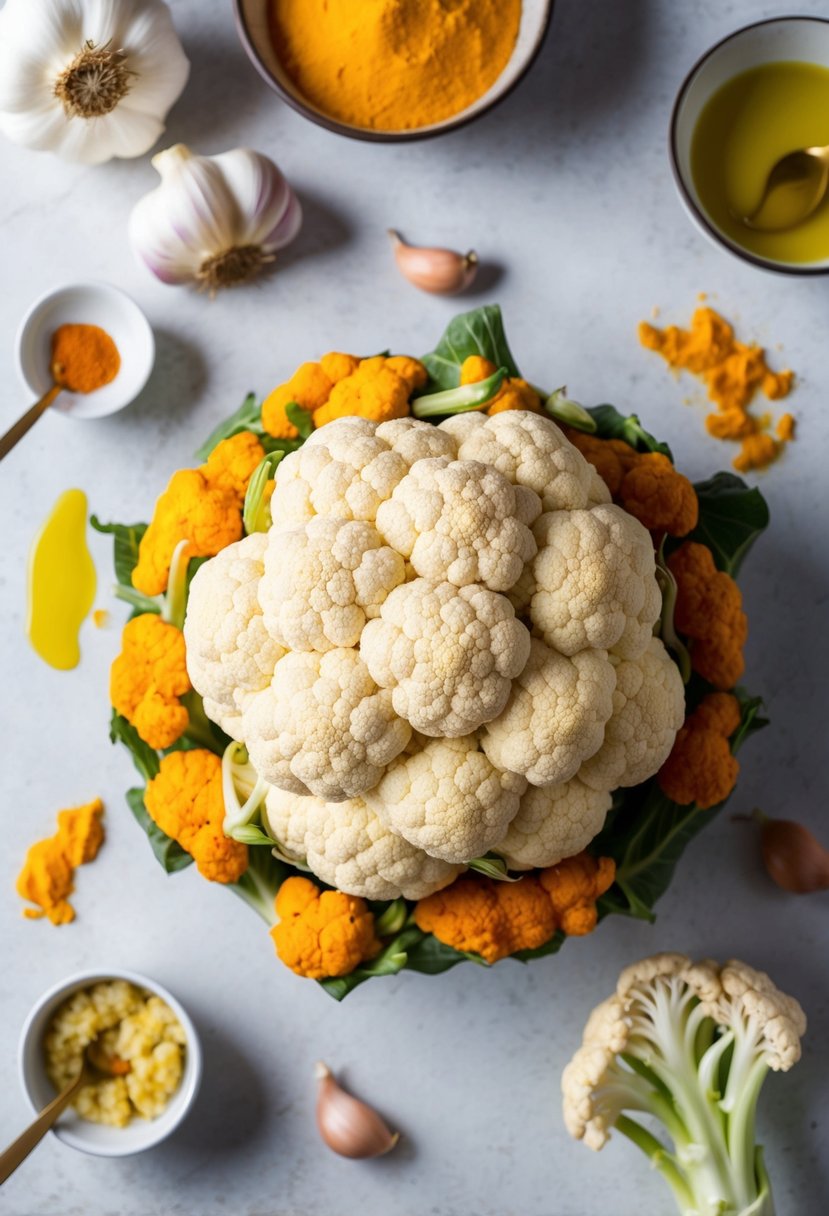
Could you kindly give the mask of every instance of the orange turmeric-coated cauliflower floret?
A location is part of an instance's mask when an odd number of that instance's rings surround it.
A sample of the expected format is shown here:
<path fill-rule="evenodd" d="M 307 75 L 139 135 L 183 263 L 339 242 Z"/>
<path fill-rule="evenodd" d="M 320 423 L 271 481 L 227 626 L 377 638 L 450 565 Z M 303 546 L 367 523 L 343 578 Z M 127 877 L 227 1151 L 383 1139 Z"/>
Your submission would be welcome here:
<path fill-rule="evenodd" d="M 428 380 L 428 372 L 425 366 L 418 360 L 413 357 L 402 355 L 388 357 L 385 361 L 385 366 L 391 369 L 405 381 L 409 389 L 410 394 L 416 390 L 424 387 Z"/>
<path fill-rule="evenodd" d="M 181 539 L 190 541 L 188 556 L 212 556 L 241 537 L 243 528 L 241 514 L 247 482 L 265 454 L 259 439 L 249 432 L 242 432 L 218 444 L 205 464 L 197 469 L 180 470 L 174 473 L 166 489 L 157 500 L 152 520 L 139 544 L 139 559 L 132 575 L 133 585 L 144 594 L 152 596 L 160 594 L 166 589 L 173 552 Z"/>
<path fill-rule="evenodd" d="M 278 386 L 265 398 L 262 408 L 262 424 L 265 430 L 274 437 L 286 439 L 296 439 L 299 433 L 296 427 L 287 419 L 286 408 L 289 403 L 294 402 L 309 413 L 313 413 L 327 401 L 333 387 L 334 381 L 323 368 L 322 363 L 306 362 L 301 365 L 288 381 Z M 325 357 L 330 366 L 335 356 L 330 355 Z M 346 359 L 350 356 L 336 356 Z"/>
<path fill-rule="evenodd" d="M 655 453 L 640 454 L 637 461 L 625 474 L 618 491 L 618 498 L 621 506 L 652 532 L 665 532 L 672 536 L 685 536 L 695 528 L 698 522 L 699 506 L 697 496 L 692 483 L 675 469 L 666 455 Z"/>
<path fill-rule="evenodd" d="M 360 363 L 360 357 L 340 352 L 329 352 L 320 359 L 320 367 L 330 381 L 332 385 L 352 374 L 356 371 Z"/>
<path fill-rule="evenodd" d="M 178 698 L 190 691 L 191 685 L 186 668 L 184 636 L 180 630 L 153 612 L 136 616 L 126 624 L 122 637 L 122 650 L 113 663 L 110 676 L 110 696 L 113 707 L 130 722 L 144 741 L 154 748 L 163 750 L 171 746 L 186 730 L 189 720 L 188 711 Z"/>
<path fill-rule="evenodd" d="M 717 570 L 710 550 L 704 545 L 694 542 L 685 542 L 667 561 L 677 583 L 677 599 L 674 621 L 676 629 L 691 641 L 691 660 L 694 670 L 715 687 L 723 690 L 732 689 L 744 671 L 743 647 L 748 635 L 748 620 L 742 609 L 742 596 L 736 583 L 728 574 Z"/>
<path fill-rule="evenodd" d="M 378 953 L 381 946 L 374 933 L 374 918 L 363 899 L 337 891 L 321 891 L 311 880 L 301 877 L 290 877 L 281 885 L 275 901 L 275 909 L 280 921 L 271 931 L 278 957 L 296 974 L 315 979 L 344 976 L 352 972 L 360 963 Z"/>
<path fill-rule="evenodd" d="M 206 748 L 171 752 L 161 760 L 159 773 L 147 784 L 144 800 L 147 812 L 161 830 L 178 842 L 193 858 L 201 874 L 208 880 L 224 883 L 235 883 L 248 867 L 248 847 L 225 836 L 223 830 L 225 810 L 222 788 L 221 759 Z"/>
<path fill-rule="evenodd" d="M 500 882 L 476 875 L 467 875 L 458 879 L 450 886 L 419 901 L 415 909 L 415 922 L 422 931 L 432 933 L 439 940 L 459 951 L 475 953 L 491 964 L 520 950 L 536 948 L 550 940 L 557 927 L 551 902 L 535 876 L 529 875 L 514 883 Z"/>
<path fill-rule="evenodd" d="M 694 803 L 702 810 L 722 803 L 735 788 L 740 764 L 731 752 L 729 740 L 739 726 L 741 718 L 739 703 L 731 694 L 715 693 L 705 697 L 694 713 L 689 716 L 678 734 L 673 748 L 658 777 L 660 787 L 669 798 L 681 805 Z"/>
<path fill-rule="evenodd" d="M 537 413 L 541 412 L 541 398 L 528 382 L 518 377 L 505 379 L 499 391 L 487 406 L 486 413 L 490 416 L 508 410 L 523 410 Z M 461 386 L 479 382 L 494 374 L 497 370 L 496 364 L 481 356 L 473 355 L 467 357 L 461 366 Z"/>
<path fill-rule="evenodd" d="M 640 454 L 623 440 L 613 439 L 604 439 L 565 426 L 563 429 L 568 439 L 595 468 L 606 484 L 611 495 L 615 498 L 618 494 L 623 480 L 627 472 L 636 466 L 640 458 Z"/>
<path fill-rule="evenodd" d="M 604 857 L 596 858 L 586 853 L 580 853 L 542 871 L 539 875 L 539 882 L 550 899 L 558 927 L 569 936 L 587 935 L 595 928 L 597 921 L 596 900 L 609 889 L 615 878 L 615 862 L 610 858 Z"/>
<path fill-rule="evenodd" d="M 389 364 L 390 360 L 382 356 L 376 356 L 361 361 L 356 371 L 340 381 L 334 386 L 326 403 L 315 410 L 313 419 L 315 427 L 320 427 L 337 418 L 354 415 L 380 422 L 407 416 L 409 412 L 408 400 L 411 392 L 408 382 Z"/>

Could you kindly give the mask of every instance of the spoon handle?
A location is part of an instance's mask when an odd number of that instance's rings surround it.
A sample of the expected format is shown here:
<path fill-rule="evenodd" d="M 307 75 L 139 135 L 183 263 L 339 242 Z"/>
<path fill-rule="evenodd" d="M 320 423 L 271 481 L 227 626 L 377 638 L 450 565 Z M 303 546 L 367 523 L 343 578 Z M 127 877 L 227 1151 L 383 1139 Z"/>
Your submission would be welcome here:
<path fill-rule="evenodd" d="M 0 439 L 0 459 L 4 458 L 8 453 L 28 431 L 57 397 L 61 390 L 61 385 L 55 384 L 18 419 Z"/>
<path fill-rule="evenodd" d="M 78 1076 L 56 1097 L 44 1108 L 32 1123 L 0 1156 L 0 1186 L 11 1175 L 41 1140 L 73 1098 L 84 1080 L 89 1078 L 85 1067 Z"/>

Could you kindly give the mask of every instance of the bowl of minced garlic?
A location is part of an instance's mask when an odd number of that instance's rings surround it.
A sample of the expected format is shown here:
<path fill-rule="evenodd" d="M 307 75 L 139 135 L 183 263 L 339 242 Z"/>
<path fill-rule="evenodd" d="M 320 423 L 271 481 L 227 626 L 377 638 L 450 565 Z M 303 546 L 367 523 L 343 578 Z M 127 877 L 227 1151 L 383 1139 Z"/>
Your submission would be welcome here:
<path fill-rule="evenodd" d="M 322 127 L 353 138 L 390 142 L 418 139 L 455 129 L 488 111 L 519 83 L 539 52 L 551 20 L 553 0 L 359 0 L 234 0 L 240 37 L 250 59 L 268 84 L 292 107 Z"/>
<path fill-rule="evenodd" d="M 122 970 L 79 973 L 59 983 L 42 996 L 29 1015 L 20 1037 L 19 1060 L 21 1083 L 34 1112 L 38 1112 L 79 1073 L 85 1047 L 96 1039 L 93 1061 L 102 1070 L 93 1082 L 83 1087 L 52 1129 L 69 1146 L 100 1156 L 125 1156 L 150 1148 L 168 1136 L 182 1121 L 196 1098 L 202 1070 L 200 1045 L 194 1024 L 174 996 L 156 982 L 138 974 Z"/>

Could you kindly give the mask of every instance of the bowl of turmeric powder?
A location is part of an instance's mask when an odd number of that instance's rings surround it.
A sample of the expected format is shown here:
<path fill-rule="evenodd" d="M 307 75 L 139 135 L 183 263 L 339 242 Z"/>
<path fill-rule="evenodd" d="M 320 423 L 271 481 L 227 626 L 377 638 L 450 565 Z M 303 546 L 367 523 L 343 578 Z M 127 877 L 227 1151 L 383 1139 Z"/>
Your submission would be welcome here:
<path fill-rule="evenodd" d="M 234 0 L 239 35 L 249 58 L 271 88 L 303 116 L 337 134 L 376 142 L 401 142 L 438 135 L 457 128 L 484 114 L 511 92 L 528 71 L 541 48 L 552 17 L 553 0 L 444 0 L 428 5 L 419 0 L 373 0 L 357 5 L 351 0 Z"/>
<path fill-rule="evenodd" d="M 22 320 L 15 340 L 19 376 L 34 399 L 41 397 L 57 379 L 63 387 L 50 410 L 75 419 L 97 419 L 120 410 L 133 401 L 143 389 L 151 373 L 155 357 L 154 335 L 146 317 L 130 296 L 109 283 L 93 282 L 62 286 L 48 292 L 34 302 Z"/>

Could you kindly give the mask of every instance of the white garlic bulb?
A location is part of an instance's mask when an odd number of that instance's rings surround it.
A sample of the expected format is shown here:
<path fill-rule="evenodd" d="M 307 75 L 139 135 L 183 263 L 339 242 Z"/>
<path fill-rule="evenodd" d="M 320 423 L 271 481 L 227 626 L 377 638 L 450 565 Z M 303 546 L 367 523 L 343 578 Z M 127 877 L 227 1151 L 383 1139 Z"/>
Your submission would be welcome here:
<path fill-rule="evenodd" d="M 130 240 L 137 255 L 161 281 L 171 284 L 193 283 L 213 293 L 219 288 L 245 282 L 274 260 L 275 252 L 292 241 L 301 227 L 302 213 L 298 199 L 276 165 L 269 158 L 248 149 L 237 149 L 212 157 L 192 155 L 185 145 L 176 145 L 154 156 L 151 162 L 162 178 L 161 184 L 135 204 L 130 221 Z"/>
<path fill-rule="evenodd" d="M 17 0 L 7 0 L 0 11 L 0 131 L 15 142 L 33 149 L 53 151 L 67 160 L 97 165 L 114 157 L 135 157 L 147 152 L 163 133 L 165 116 L 184 88 L 190 67 L 174 29 L 170 12 L 163 0 Z"/>

